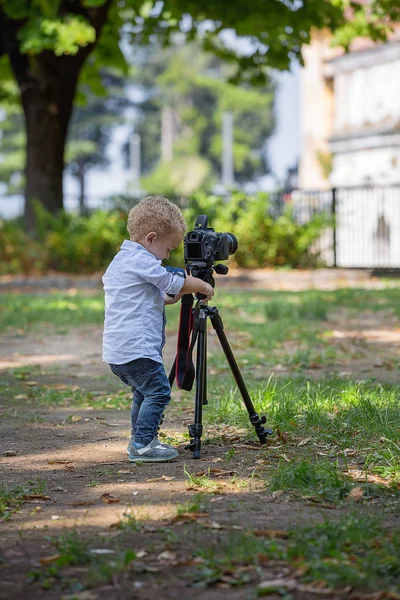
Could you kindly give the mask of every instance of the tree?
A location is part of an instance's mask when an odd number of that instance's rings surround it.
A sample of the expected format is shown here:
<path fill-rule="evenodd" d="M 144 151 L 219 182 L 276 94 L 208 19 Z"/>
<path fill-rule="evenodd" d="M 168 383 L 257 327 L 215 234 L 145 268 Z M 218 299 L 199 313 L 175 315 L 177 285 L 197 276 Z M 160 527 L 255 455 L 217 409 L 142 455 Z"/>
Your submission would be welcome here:
<path fill-rule="evenodd" d="M 100 77 L 103 92 L 97 95 L 85 85 L 80 85 L 78 89 L 78 99 L 75 103 L 70 124 L 66 149 L 66 168 L 78 181 L 80 193 L 79 198 L 80 211 L 83 212 L 85 207 L 85 183 L 87 174 L 93 167 L 105 167 L 110 162 L 105 151 L 115 127 L 125 121 L 124 111 L 130 104 L 125 89 L 125 80 L 110 69 L 101 69 Z M 12 104 L 3 102 L 0 106 L 3 114 L 0 120 L 0 183 L 5 186 L 9 194 L 18 193 L 23 193 L 24 183 L 25 136 L 23 125 L 23 114 L 20 105 L 16 103 Z"/>
<path fill-rule="evenodd" d="M 264 67 L 268 65 L 282 69 L 288 68 L 293 57 L 301 60 L 301 46 L 309 41 L 312 27 L 344 30 L 342 43 L 347 44 L 352 35 L 367 34 L 377 39 L 383 39 L 385 34 L 384 20 L 399 18 L 400 10 L 397 0 L 378 0 L 357 4 L 348 0 L 249 0 L 245 3 L 241 0 L 162 0 L 0 0 L 0 56 L 4 55 L 18 84 L 26 125 L 26 220 L 28 228 L 33 228 L 32 199 L 39 199 L 47 209 L 56 212 L 63 207 L 62 180 L 65 142 L 78 80 L 86 62 L 86 76 L 93 79 L 99 66 L 125 66 L 118 43 L 122 35 L 136 43 L 158 40 L 162 44 L 167 44 L 172 34 L 182 31 L 189 41 L 200 34 L 203 48 L 238 66 L 234 78 L 244 77 L 253 83 L 262 80 Z M 243 54 L 222 35 L 232 29 L 239 37 L 248 37 L 252 43 L 252 50 Z M 345 10 L 350 3 L 358 18 L 346 19 Z M 7 66 L 4 60 L 0 70 L 3 74 Z M 351 22 L 355 22 L 357 27 L 352 30 Z"/>
<path fill-rule="evenodd" d="M 136 60 L 133 77 L 136 86 L 141 86 L 141 99 L 137 106 L 140 116 L 135 125 L 135 131 L 140 134 L 142 142 L 143 171 L 151 174 L 145 178 L 144 187 L 158 193 L 190 193 L 201 184 L 209 184 L 219 179 L 221 171 L 222 147 L 222 121 L 224 112 L 229 111 L 234 117 L 234 137 L 233 150 L 235 181 L 242 183 L 266 172 L 265 140 L 273 132 L 273 112 L 274 84 L 267 76 L 266 83 L 255 88 L 247 84 L 233 84 L 228 81 L 233 68 L 209 53 L 202 52 L 198 44 L 193 43 L 182 45 L 178 41 L 167 48 L 154 47 L 141 54 L 140 60 Z M 162 135 L 162 111 L 175 131 L 173 142 L 173 160 L 168 160 L 167 164 L 160 163 L 160 139 Z"/>
<path fill-rule="evenodd" d="M 75 105 L 69 129 L 66 157 L 67 168 L 77 180 L 79 185 L 79 202 L 80 212 L 83 213 L 85 208 L 86 182 L 86 177 L 89 170 L 95 167 L 106 167 L 109 163 L 109 159 L 106 153 L 106 149 L 113 131 L 117 125 L 124 123 L 124 111 L 130 104 L 125 89 L 125 81 L 119 76 L 110 70 L 103 69 L 101 73 L 101 79 L 103 87 L 107 92 L 106 94 L 96 95 L 90 89 L 86 90 L 85 97 L 83 103 Z M 80 89 L 82 95 L 85 89 Z"/>

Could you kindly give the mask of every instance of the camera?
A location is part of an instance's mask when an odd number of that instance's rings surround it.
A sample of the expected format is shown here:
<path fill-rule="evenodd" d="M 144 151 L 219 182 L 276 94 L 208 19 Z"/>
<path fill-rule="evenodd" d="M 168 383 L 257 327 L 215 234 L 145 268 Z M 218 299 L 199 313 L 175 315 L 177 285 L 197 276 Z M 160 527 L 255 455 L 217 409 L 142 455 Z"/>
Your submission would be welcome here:
<path fill-rule="evenodd" d="M 184 239 L 184 257 L 185 263 L 205 263 L 205 266 L 211 266 L 214 261 L 223 261 L 228 259 L 230 255 L 235 253 L 238 247 L 238 243 L 236 238 L 233 234 L 216 232 L 213 228 L 208 227 L 208 217 L 205 215 L 199 215 L 196 219 L 194 230 L 188 232 Z"/>

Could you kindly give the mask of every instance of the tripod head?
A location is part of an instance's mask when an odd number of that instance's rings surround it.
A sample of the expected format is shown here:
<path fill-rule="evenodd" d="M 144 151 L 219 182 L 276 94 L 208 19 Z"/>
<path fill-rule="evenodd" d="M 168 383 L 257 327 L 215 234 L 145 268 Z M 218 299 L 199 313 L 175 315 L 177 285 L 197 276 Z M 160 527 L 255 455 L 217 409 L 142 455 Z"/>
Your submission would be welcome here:
<path fill-rule="evenodd" d="M 228 273 L 228 267 L 217 262 L 229 259 L 230 255 L 236 252 L 238 245 L 236 237 L 231 233 L 215 232 L 214 228 L 208 227 L 208 219 L 207 215 L 199 215 L 196 219 L 195 225 L 193 230 L 187 233 L 184 239 L 184 257 L 187 273 L 191 275 L 199 278 L 215 287 L 215 281 L 213 277 L 213 272 L 224 275 Z M 197 294 L 197 299 L 202 299 L 201 294 Z"/>
<path fill-rule="evenodd" d="M 214 270 L 217 274 L 226 275 L 229 271 L 228 265 L 218 264 L 214 265 L 213 263 L 209 264 L 205 262 L 201 261 L 192 261 L 187 263 L 186 264 L 186 269 L 188 274 L 193 276 L 199 278 L 208 283 L 215 289 L 215 280 L 213 276 Z M 195 295 L 198 300 L 204 299 L 205 295 L 199 293 Z"/>

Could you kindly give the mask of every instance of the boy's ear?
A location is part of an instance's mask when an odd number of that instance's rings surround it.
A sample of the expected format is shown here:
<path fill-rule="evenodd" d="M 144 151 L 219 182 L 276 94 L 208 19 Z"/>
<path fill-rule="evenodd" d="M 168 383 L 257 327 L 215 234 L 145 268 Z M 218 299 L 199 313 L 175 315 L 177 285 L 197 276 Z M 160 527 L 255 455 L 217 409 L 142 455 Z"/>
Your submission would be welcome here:
<path fill-rule="evenodd" d="M 154 242 L 157 238 L 158 237 L 156 232 L 149 232 L 146 236 L 146 238 L 145 238 L 148 243 L 150 243 Z"/>

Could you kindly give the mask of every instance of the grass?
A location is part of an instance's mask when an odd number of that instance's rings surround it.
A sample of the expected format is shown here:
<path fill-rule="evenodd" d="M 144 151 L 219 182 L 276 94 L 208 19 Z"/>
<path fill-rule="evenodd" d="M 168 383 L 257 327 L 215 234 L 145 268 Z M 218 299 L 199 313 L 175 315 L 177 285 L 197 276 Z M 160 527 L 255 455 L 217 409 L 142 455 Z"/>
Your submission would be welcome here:
<path fill-rule="evenodd" d="M 395 596 L 400 590 L 400 531 L 386 531 L 377 519 L 367 516 L 358 516 L 351 514 L 336 520 L 325 519 L 321 524 L 286 532 L 280 532 L 277 538 L 273 539 L 273 530 L 269 538 L 258 537 L 262 532 L 229 533 L 224 539 L 199 550 L 196 555 L 202 560 L 192 576 L 192 584 L 196 587 L 207 587 L 223 581 L 231 586 L 243 584 L 263 576 L 262 569 L 267 567 L 266 578 L 270 578 L 268 570 L 273 561 L 287 562 L 292 569 L 287 575 L 288 581 L 302 573 L 301 579 L 305 583 L 319 583 L 326 587 L 342 589 L 349 585 L 359 590 L 389 592 Z M 285 595 L 285 577 L 281 577 L 279 590 L 259 587 L 259 596 L 275 592 Z"/>
<path fill-rule="evenodd" d="M 30 480 L 21 485 L 10 487 L 0 487 L 0 520 L 7 520 L 22 507 L 25 501 L 25 497 L 34 494 L 43 494 L 45 489 L 45 482 L 42 480 L 36 480 L 34 481 Z"/>
<path fill-rule="evenodd" d="M 322 524 L 294 532 L 290 535 L 287 555 L 289 559 L 305 567 L 306 573 L 304 577 L 305 581 L 324 580 L 328 586 L 336 587 L 355 586 L 368 590 L 379 590 L 400 591 L 400 531 L 388 531 L 383 528 L 378 519 L 368 516 L 349 515 L 338 521 L 325 520 Z"/>
<path fill-rule="evenodd" d="M 90 540 L 74 528 L 73 530 L 62 533 L 59 537 L 50 540 L 57 552 L 52 558 L 49 564 L 44 563 L 42 567 L 29 573 L 28 580 L 31 583 L 39 581 L 43 589 L 53 589 L 58 587 L 64 590 L 67 589 L 74 593 L 77 593 L 100 584 L 105 584 L 111 582 L 120 573 L 126 570 L 131 562 L 136 558 L 136 554 L 132 550 L 104 548 L 105 542 L 101 541 L 101 552 L 89 547 L 94 544 L 98 545 L 99 540 Z"/>

